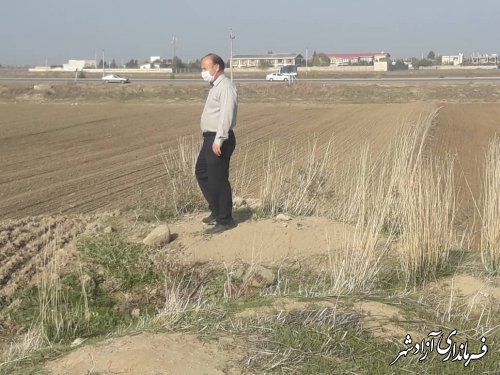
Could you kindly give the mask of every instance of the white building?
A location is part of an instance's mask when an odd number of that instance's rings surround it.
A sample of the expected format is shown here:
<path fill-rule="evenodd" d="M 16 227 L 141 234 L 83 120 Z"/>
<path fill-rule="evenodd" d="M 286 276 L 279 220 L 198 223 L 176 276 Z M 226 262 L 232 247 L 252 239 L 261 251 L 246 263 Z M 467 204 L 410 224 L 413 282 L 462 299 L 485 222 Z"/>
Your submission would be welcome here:
<path fill-rule="evenodd" d="M 63 64 L 63 70 L 66 71 L 81 71 L 84 69 L 95 69 L 97 65 L 95 60 L 69 60 L 67 64 Z"/>
<path fill-rule="evenodd" d="M 234 55 L 231 62 L 233 68 L 257 68 L 266 67 L 278 68 L 289 65 L 294 65 L 301 66 L 303 63 L 303 56 L 299 54 L 293 53 L 267 53 L 269 54 L 255 55 Z"/>
<path fill-rule="evenodd" d="M 152 63 L 156 61 L 161 61 L 161 56 L 150 56 L 150 63 Z"/>
<path fill-rule="evenodd" d="M 330 60 L 330 66 L 339 67 L 346 66 L 373 65 L 375 71 L 387 71 L 389 64 L 390 54 L 386 53 L 382 51 L 382 52 L 354 53 L 339 53 L 331 54 L 327 55 Z"/>
<path fill-rule="evenodd" d="M 441 64 L 444 65 L 453 65 L 455 66 L 463 64 L 463 53 L 459 53 L 458 55 L 453 55 L 443 56 L 441 57 L 442 61 Z"/>
<path fill-rule="evenodd" d="M 497 65 L 500 60 L 497 54 L 489 54 L 473 53 L 471 57 L 471 63 L 477 65 L 489 65 L 493 64 Z"/>
<path fill-rule="evenodd" d="M 390 54 L 383 52 L 370 52 L 366 53 L 338 53 L 326 55 L 330 58 L 330 65 L 343 66 L 347 65 L 366 64 L 371 64 L 377 61 L 381 61 L 390 59 Z"/>

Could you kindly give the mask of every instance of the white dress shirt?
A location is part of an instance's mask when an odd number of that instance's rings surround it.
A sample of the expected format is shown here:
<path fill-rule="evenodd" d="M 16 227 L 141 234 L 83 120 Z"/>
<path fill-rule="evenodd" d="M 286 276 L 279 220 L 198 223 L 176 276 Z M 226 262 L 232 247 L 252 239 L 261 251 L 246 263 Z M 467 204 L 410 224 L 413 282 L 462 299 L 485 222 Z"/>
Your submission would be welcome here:
<path fill-rule="evenodd" d="M 216 134 L 214 143 L 221 145 L 228 137 L 229 131 L 233 129 L 236 124 L 238 101 L 236 87 L 232 81 L 223 74 L 222 74 L 212 83 L 201 118 L 201 128 L 202 132 L 215 132 Z"/>

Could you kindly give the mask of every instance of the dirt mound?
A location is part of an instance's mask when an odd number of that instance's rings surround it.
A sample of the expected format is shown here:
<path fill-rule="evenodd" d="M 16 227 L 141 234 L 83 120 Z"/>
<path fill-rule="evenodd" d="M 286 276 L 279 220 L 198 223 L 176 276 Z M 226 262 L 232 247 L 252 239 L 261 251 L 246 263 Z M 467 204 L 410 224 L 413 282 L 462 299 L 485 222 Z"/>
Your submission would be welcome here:
<path fill-rule="evenodd" d="M 458 297 L 458 298 L 466 298 L 472 309 L 485 303 L 489 300 L 494 301 L 494 305 L 499 307 L 498 303 L 500 300 L 500 288 L 499 281 L 494 278 L 488 279 L 484 277 L 480 277 L 462 274 L 459 274 L 439 281 L 439 283 L 432 283 L 429 287 L 440 291 L 442 294 L 447 296 L 452 299 Z"/>
<path fill-rule="evenodd" d="M 202 343 L 193 336 L 186 334 L 157 334 L 145 333 L 135 336 L 129 336 L 107 340 L 99 344 L 81 348 L 60 359 L 50 363 L 47 367 L 52 375 L 107 373 L 116 374 L 134 374 L 141 375 L 156 374 L 175 375 L 179 374 L 192 375 L 204 374 L 209 375 L 236 374 L 236 372 L 227 372 L 230 365 L 230 356 L 219 348 L 215 344 L 206 342 Z"/>
<path fill-rule="evenodd" d="M 352 230 L 350 226 L 320 217 L 299 217 L 285 223 L 275 219 L 269 219 L 254 221 L 244 216 L 234 215 L 239 224 L 236 228 L 213 237 L 204 235 L 202 230 L 206 228 L 201 222 L 201 218 L 207 214 L 200 214 L 175 223 L 170 227 L 171 231 L 177 238 L 171 245 L 184 253 L 183 257 L 188 261 L 212 261 L 230 264 L 236 261 L 241 261 L 252 264 L 271 264 L 280 263 L 285 259 L 301 259 L 316 255 L 327 255 L 329 250 L 334 250 L 345 244 Z"/>
<path fill-rule="evenodd" d="M 362 302 L 358 302 L 354 304 L 355 309 L 367 314 L 362 319 L 362 323 L 365 329 L 369 330 L 375 337 L 379 337 L 387 339 L 403 338 L 406 334 L 411 333 L 402 328 L 400 322 L 404 322 L 404 318 L 399 308 L 381 302 L 373 301 L 364 301 Z"/>

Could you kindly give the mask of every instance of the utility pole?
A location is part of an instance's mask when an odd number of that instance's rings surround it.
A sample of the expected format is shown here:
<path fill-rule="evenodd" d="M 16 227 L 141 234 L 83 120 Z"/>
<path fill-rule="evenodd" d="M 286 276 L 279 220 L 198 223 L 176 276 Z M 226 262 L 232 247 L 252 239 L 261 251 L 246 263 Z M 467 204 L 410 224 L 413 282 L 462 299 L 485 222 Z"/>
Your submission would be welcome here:
<path fill-rule="evenodd" d="M 172 38 L 171 43 L 173 46 L 173 51 L 172 66 L 173 70 L 175 70 L 174 59 L 175 61 L 176 53 L 176 47 L 178 39 L 175 35 Z"/>
<path fill-rule="evenodd" d="M 236 38 L 231 27 L 229 36 L 230 40 L 230 78 L 232 82 L 233 80 L 233 41 Z"/>
<path fill-rule="evenodd" d="M 306 46 L 306 50 L 305 52 L 306 58 L 305 63 L 306 61 L 306 76 L 307 78 L 308 70 L 308 49 Z"/>

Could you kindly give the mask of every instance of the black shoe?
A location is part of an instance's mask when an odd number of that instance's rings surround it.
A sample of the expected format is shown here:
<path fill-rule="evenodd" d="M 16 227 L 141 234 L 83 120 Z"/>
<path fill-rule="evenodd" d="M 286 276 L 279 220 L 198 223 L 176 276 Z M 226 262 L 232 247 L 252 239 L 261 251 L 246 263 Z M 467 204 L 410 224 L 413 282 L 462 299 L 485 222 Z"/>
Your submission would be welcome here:
<path fill-rule="evenodd" d="M 236 227 L 237 226 L 236 222 L 232 221 L 226 224 L 216 223 L 215 226 L 204 231 L 205 234 L 215 234 L 224 232 L 224 231 L 232 229 Z"/>
<path fill-rule="evenodd" d="M 215 216 L 211 213 L 209 216 L 202 219 L 202 222 L 207 225 L 214 225 L 216 224 L 216 220 Z"/>

